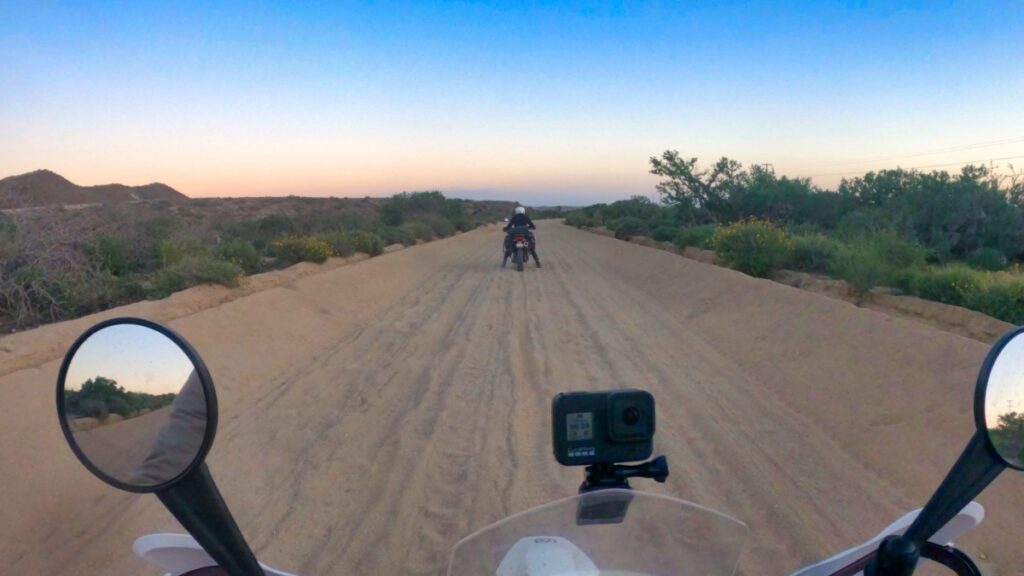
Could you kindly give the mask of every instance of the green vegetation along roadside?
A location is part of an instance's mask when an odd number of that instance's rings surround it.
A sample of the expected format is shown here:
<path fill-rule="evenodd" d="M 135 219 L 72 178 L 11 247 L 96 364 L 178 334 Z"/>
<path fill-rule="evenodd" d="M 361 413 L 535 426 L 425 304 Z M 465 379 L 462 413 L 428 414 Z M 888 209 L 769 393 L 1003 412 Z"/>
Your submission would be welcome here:
<path fill-rule="evenodd" d="M 0 325 L 5 331 L 73 318 L 142 299 L 157 299 L 198 284 L 215 283 L 234 287 L 247 275 L 283 268 L 299 262 L 323 262 L 331 257 L 365 253 L 375 257 L 391 244 L 409 245 L 453 235 L 508 216 L 515 204 L 507 202 L 480 202 L 446 198 L 440 191 L 402 193 L 387 199 L 287 198 L 197 199 L 180 204 L 158 201 L 121 205 L 106 205 L 79 209 L 59 207 L 0 212 Z"/>
<path fill-rule="evenodd" d="M 113 413 L 123 418 L 131 418 L 167 406 L 174 401 L 176 394 L 170 393 L 156 395 L 145 393 L 127 391 L 115 381 L 101 376 L 97 376 L 82 384 L 79 390 L 66 390 L 65 395 L 65 408 L 70 415 L 75 418 L 89 417 L 104 421 Z"/>
<path fill-rule="evenodd" d="M 565 223 L 578 227 L 606 226 L 621 240 L 641 235 L 675 244 L 715 250 L 720 263 L 754 276 L 769 277 L 784 268 L 828 275 L 846 281 L 856 293 L 863 294 L 877 286 L 890 287 L 902 293 L 975 310 L 1014 324 L 1024 324 L 1024 174 L 1015 172 L 1002 177 L 981 166 L 967 166 L 957 175 L 941 171 L 885 170 L 842 181 L 835 192 L 814 187 L 808 179 L 780 177 L 759 165 L 746 170 L 737 162 L 723 158 L 710 168 L 700 169 L 695 158 L 683 159 L 672 150 L 657 158 L 651 158 L 651 172 L 664 178 L 657 186 L 663 204 L 641 197 L 574 210 L 566 215 Z"/>

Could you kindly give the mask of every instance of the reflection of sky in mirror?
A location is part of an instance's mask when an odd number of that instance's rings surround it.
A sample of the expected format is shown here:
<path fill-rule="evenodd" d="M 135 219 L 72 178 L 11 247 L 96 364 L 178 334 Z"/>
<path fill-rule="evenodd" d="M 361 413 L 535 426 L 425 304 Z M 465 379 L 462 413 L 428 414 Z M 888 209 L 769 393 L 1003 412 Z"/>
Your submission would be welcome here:
<path fill-rule="evenodd" d="M 1014 338 L 1002 349 L 991 371 L 986 396 L 985 414 L 987 426 L 994 427 L 998 425 L 998 415 L 1011 411 L 1024 412 L 1024 334 Z"/>
<path fill-rule="evenodd" d="M 137 325 L 124 324 L 107 327 L 93 334 L 77 350 L 68 369 L 66 384 L 68 390 L 78 390 L 87 381 L 97 376 L 102 376 L 114 380 L 126 390 L 151 394 L 178 393 L 193 370 L 193 366 L 182 350 L 164 335 L 152 329 Z"/>

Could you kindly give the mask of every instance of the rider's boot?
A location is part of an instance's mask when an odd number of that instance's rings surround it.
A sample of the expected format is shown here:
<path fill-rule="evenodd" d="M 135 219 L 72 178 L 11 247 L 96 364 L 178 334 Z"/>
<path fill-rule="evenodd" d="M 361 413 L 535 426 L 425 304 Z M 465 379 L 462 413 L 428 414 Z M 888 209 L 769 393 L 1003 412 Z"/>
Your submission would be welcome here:
<path fill-rule="evenodd" d="M 542 267 L 542 266 L 535 250 L 531 250 L 531 254 L 536 264 L 537 269 Z"/>

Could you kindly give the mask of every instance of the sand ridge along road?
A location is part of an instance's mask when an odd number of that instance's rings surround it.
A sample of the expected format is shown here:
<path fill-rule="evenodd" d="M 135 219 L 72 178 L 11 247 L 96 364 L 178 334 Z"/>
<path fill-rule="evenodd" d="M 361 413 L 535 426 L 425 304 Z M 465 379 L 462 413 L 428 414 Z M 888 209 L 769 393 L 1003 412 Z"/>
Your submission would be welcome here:
<path fill-rule="evenodd" d="M 783 574 L 864 540 L 906 511 L 923 504 L 972 433 L 971 401 L 974 381 L 987 345 L 778 284 L 548 222 L 538 232 L 544 269 L 498 270 L 501 233 L 495 226 L 311 275 L 230 300 L 212 288 L 189 290 L 160 305 L 142 302 L 104 315 L 141 314 L 168 321 L 192 342 L 207 361 L 218 387 L 222 422 L 208 463 L 243 531 L 263 561 L 302 574 L 443 574 L 450 548 L 459 538 L 507 515 L 575 493 L 583 471 L 558 467 L 550 453 L 550 399 L 557 391 L 638 387 L 652 391 L 659 404 L 656 452 L 668 455 L 672 471 L 667 485 L 638 481 L 637 488 L 675 495 L 740 518 L 752 528 L 740 567 L 743 574 Z M 86 473 L 63 444 L 52 407 L 59 352 L 38 353 L 30 366 L 24 358 L 34 350 L 61 350 L 94 318 L 0 339 L 0 404 L 6 408 L 0 440 L 0 560 L 3 574 L 77 573 L 115 575 L 146 573 L 130 553 L 131 541 L 146 532 L 180 530 L 154 497 L 117 493 Z M 1024 478 L 1006 472 L 982 498 L 989 517 L 965 547 L 1000 566 L 1020 566 Z"/>

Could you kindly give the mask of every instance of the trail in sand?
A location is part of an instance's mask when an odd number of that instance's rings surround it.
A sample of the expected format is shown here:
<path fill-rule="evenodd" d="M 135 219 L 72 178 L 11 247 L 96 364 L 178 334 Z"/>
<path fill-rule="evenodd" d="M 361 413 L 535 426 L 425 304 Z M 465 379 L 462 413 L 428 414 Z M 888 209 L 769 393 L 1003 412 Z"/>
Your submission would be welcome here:
<path fill-rule="evenodd" d="M 272 282 L 255 279 L 241 298 L 224 289 L 192 289 L 164 303 L 140 303 L 107 314 L 140 314 L 168 322 L 193 343 L 207 361 L 218 388 L 222 422 L 208 463 L 239 523 L 263 561 L 303 574 L 443 574 L 449 550 L 461 536 L 503 517 L 575 492 L 582 470 L 559 468 L 550 452 L 549 401 L 557 391 L 635 387 L 649 389 L 659 401 L 657 452 L 667 454 L 673 471 L 666 485 L 643 484 L 642 489 L 673 494 L 748 522 L 752 535 L 740 566 L 744 574 L 783 574 L 865 539 L 906 511 L 923 504 L 972 432 L 971 400 L 974 380 L 987 347 L 981 343 L 800 290 L 551 223 L 542 223 L 537 237 L 545 269 L 499 270 L 501 232 L 493 227 L 356 263 Z M 116 493 L 83 470 L 63 443 L 52 404 L 59 354 L 93 318 L 0 339 L 0 404 L 6 408 L 0 446 L 0 557 L 6 574 L 78 573 L 127 575 L 141 572 L 129 549 L 134 538 L 147 532 L 179 529 L 155 498 Z M 1024 480 L 1006 473 L 982 498 L 989 515 L 980 532 L 964 544 L 1000 565 L 1020 565 Z"/>

